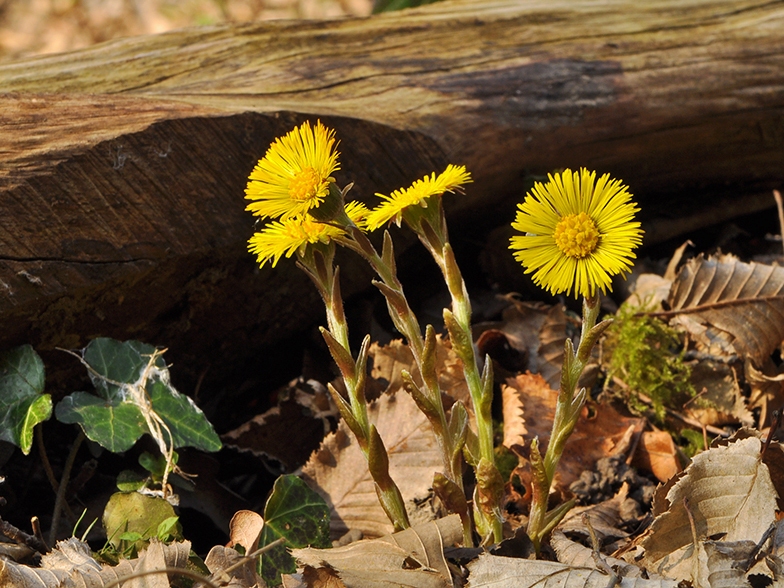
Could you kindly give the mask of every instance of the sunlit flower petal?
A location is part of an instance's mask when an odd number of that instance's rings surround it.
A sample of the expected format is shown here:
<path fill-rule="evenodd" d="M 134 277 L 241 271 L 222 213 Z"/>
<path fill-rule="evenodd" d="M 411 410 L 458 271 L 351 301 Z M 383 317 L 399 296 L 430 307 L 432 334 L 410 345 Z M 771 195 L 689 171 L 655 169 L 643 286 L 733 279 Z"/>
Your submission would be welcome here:
<path fill-rule="evenodd" d="M 565 292 L 570 295 L 573 287 L 575 295 L 592 296 L 597 288 L 604 292 L 611 288 L 612 276 L 629 271 L 635 258 L 633 251 L 642 241 L 641 223 L 632 221 L 639 210 L 627 189 L 620 180 L 611 179 L 607 173 L 596 180 L 596 173 L 582 168 L 578 174 L 568 170 L 558 174 L 550 175 L 547 184 L 537 182 L 520 205 L 512 227 L 525 234 L 511 237 L 510 249 L 514 250 L 514 256 L 525 268 L 525 273 L 532 273 L 533 281 L 553 294 Z"/>
<path fill-rule="evenodd" d="M 414 182 L 409 188 L 396 190 L 390 195 L 376 194 L 384 200 L 380 205 L 371 211 L 367 220 L 367 230 L 375 230 L 392 220 L 399 224 L 402 218 L 402 214 L 405 209 L 412 206 L 417 206 L 427 207 L 429 198 L 440 195 L 446 192 L 462 191 L 462 185 L 472 181 L 470 174 L 464 166 L 457 166 L 449 164 L 445 171 L 437 176 L 434 171 L 431 175 Z"/>
<path fill-rule="evenodd" d="M 249 239 L 248 248 L 250 252 L 257 255 L 257 260 L 262 268 L 270 260 L 274 268 L 282 256 L 289 258 L 296 252 L 309 244 L 320 243 L 328 243 L 333 240 L 338 239 L 346 235 L 346 231 L 333 225 L 319 222 L 307 216 L 269 222 L 261 231 L 257 232 Z M 352 202 L 346 205 L 346 212 L 349 218 L 361 228 L 368 213 L 368 209 L 361 202 Z"/>
<path fill-rule="evenodd" d="M 252 201 L 245 209 L 263 218 L 277 218 L 288 219 L 302 216 L 322 202 L 328 193 L 329 184 L 334 181 L 332 174 L 339 169 L 337 146 L 333 130 L 328 129 L 319 122 L 313 128 L 307 121 L 286 135 L 275 140 L 265 155 L 257 164 L 251 174 L 246 189 L 246 198 Z"/>

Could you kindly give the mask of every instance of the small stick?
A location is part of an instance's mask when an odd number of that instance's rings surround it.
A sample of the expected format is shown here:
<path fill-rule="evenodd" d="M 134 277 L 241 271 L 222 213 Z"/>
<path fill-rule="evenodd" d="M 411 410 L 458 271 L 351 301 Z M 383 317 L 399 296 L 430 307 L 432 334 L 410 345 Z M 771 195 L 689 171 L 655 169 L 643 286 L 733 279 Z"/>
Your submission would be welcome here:
<path fill-rule="evenodd" d="M 65 464 L 64 467 L 62 478 L 59 484 L 51 526 L 49 534 L 49 544 L 55 545 L 58 526 L 65 501 L 65 496 L 71 471 L 79 448 L 85 437 L 83 430 L 80 427 L 78 436 L 74 442 Z"/>
<path fill-rule="evenodd" d="M 778 190 L 773 190 L 773 195 L 776 202 L 779 217 L 780 229 L 782 237 L 782 244 L 784 247 L 784 203 L 782 200 L 782 196 Z"/>
<path fill-rule="evenodd" d="M 773 412 L 774 421 L 770 429 L 761 451 L 761 456 L 764 456 L 765 453 L 781 423 L 782 415 L 782 410 L 780 409 Z"/>
<path fill-rule="evenodd" d="M 34 536 L 24 532 L 8 522 L 0 518 L 0 533 L 18 543 L 25 545 L 42 554 L 46 554 L 49 550 L 45 543 L 44 543 Z"/>

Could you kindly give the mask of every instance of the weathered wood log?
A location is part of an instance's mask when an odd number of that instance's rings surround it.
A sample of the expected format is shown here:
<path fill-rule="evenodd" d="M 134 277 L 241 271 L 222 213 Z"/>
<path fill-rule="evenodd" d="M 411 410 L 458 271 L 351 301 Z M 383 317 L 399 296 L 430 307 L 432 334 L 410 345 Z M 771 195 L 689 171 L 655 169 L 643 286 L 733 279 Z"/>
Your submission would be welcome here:
<path fill-rule="evenodd" d="M 456 241 L 468 242 L 511 220 L 527 176 L 566 166 L 585 166 L 623 178 L 642 205 L 648 244 L 689 231 L 701 214 L 720 219 L 770 206 L 769 189 L 781 186 L 784 151 L 784 3 L 759 0 L 652 0 L 648 2 L 569 0 L 551 2 L 450 0 L 418 9 L 361 19 L 215 26 L 108 42 L 88 49 L 0 65 L 0 314 L 3 346 L 28 341 L 41 348 L 78 346 L 91 336 L 139 337 L 172 347 L 178 361 L 196 376 L 207 358 L 217 366 L 229 356 L 241 361 L 258 351 L 258 341 L 277 342 L 321 316 L 313 290 L 290 265 L 259 272 L 243 249 L 252 228 L 242 197 L 247 174 L 272 140 L 309 116 L 336 127 L 342 154 L 341 183 L 355 181 L 354 197 L 372 200 L 372 193 L 397 188 L 449 162 L 467 164 L 475 179 L 466 196 L 449 201 L 456 228 Z M 368 277 L 359 264 L 342 275 Z"/>

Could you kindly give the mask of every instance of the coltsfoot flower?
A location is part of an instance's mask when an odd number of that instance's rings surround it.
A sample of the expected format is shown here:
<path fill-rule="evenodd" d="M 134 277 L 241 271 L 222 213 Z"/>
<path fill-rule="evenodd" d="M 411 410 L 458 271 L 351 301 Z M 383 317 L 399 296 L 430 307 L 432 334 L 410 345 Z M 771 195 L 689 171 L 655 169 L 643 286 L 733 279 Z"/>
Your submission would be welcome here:
<path fill-rule="evenodd" d="M 296 252 L 309 244 L 322 243 L 327 244 L 346 235 L 346 231 L 334 225 L 319 222 L 307 216 L 269 222 L 261 231 L 257 232 L 249 239 L 248 246 L 249 251 L 257 256 L 257 261 L 262 268 L 267 262 L 271 261 L 274 268 L 282 256 L 289 258 Z M 352 202 L 346 205 L 346 212 L 348 216 L 357 226 L 362 227 L 368 211 L 364 204 L 357 202 Z"/>
<path fill-rule="evenodd" d="M 575 295 L 591 296 L 599 289 L 604 293 L 611 288 L 612 276 L 629 271 L 635 257 L 633 250 L 641 244 L 643 232 L 639 222 L 632 221 L 638 210 L 626 185 L 606 174 L 596 180 L 596 173 L 583 169 L 576 173 L 569 170 L 549 176 L 549 181 L 544 184 L 537 182 L 522 203 L 518 204 L 518 211 L 512 227 L 525 235 L 512 236 L 510 245 L 515 257 L 525 268 L 525 273 L 533 273 L 533 282 L 554 294 L 565 292 L 570 295 L 573 287 Z"/>
<path fill-rule="evenodd" d="M 313 128 L 308 121 L 274 141 L 263 158 L 259 161 L 250 175 L 246 190 L 246 199 L 253 200 L 245 209 L 263 218 L 279 218 L 285 220 L 303 216 L 310 210 L 318 207 L 328 195 L 330 183 L 335 181 L 331 174 L 340 169 L 334 130 L 327 129 L 319 120 Z"/>
<path fill-rule="evenodd" d="M 407 208 L 415 206 L 428 207 L 428 200 L 432 197 L 441 195 L 445 192 L 462 191 L 462 185 L 472 181 L 470 174 L 464 166 L 457 166 L 449 164 L 443 173 L 436 176 L 435 171 L 430 175 L 414 182 L 409 188 L 396 190 L 391 195 L 375 194 L 383 199 L 382 203 L 370 212 L 366 222 L 368 230 L 375 230 L 392 220 L 399 226 L 403 217 L 403 213 Z"/>

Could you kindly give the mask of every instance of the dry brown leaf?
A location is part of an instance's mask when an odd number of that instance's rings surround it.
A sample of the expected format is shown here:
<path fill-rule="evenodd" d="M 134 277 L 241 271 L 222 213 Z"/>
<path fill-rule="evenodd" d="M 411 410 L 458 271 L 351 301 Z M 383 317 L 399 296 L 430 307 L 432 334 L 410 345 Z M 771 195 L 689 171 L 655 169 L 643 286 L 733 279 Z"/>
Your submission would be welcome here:
<path fill-rule="evenodd" d="M 345 584 L 340 579 L 335 571 L 327 567 L 314 568 L 309 566 L 305 566 L 302 576 L 304 584 L 308 588 L 345 588 Z M 284 583 L 284 588 L 287 588 L 285 582 Z"/>
<path fill-rule="evenodd" d="M 681 471 L 680 463 L 677 457 L 675 445 L 670 434 L 664 431 L 643 431 L 632 462 L 635 467 L 652 472 L 660 482 L 665 482 Z"/>
<path fill-rule="evenodd" d="M 401 586 L 421 588 L 452 588 L 451 575 L 444 556 L 444 547 L 455 545 L 462 537 L 462 526 L 458 515 L 450 515 L 445 518 L 415 526 L 403 531 L 374 540 L 359 541 L 343 547 L 324 550 L 310 548 L 293 550 L 292 553 L 300 565 L 315 569 L 331 568 L 347 588 L 391 588 Z M 306 576 L 323 578 L 324 574 L 317 575 L 309 571 Z"/>
<path fill-rule="evenodd" d="M 223 582 L 228 580 L 228 584 L 220 584 L 229 588 L 250 588 L 263 585 L 263 581 L 257 573 L 255 563 L 249 563 L 235 568 L 227 574 L 223 571 L 243 560 L 243 556 L 234 549 L 217 545 L 211 549 L 204 561 L 205 564 L 215 578 Z"/>
<path fill-rule="evenodd" d="M 221 436 L 222 441 L 226 446 L 251 453 L 265 460 L 273 459 L 281 464 L 272 464 L 284 472 L 293 471 L 302 465 L 331 429 L 329 417 L 337 417 L 337 409 L 334 405 L 328 392 L 320 383 L 311 381 L 305 382 L 298 379 L 289 383 L 278 395 L 280 399 L 278 405 L 244 423 L 239 427 Z M 287 438 L 289 442 L 281 443 L 280 438 Z M 291 431 L 296 431 L 296 437 L 290 437 Z"/>
<path fill-rule="evenodd" d="M 550 544 L 557 556 L 559 562 L 565 564 L 576 567 L 596 568 L 596 564 L 593 558 L 593 550 L 569 539 L 557 528 L 551 535 Z M 643 570 L 637 566 L 609 556 L 602 556 L 603 560 L 625 578 L 635 578 L 643 576 Z M 662 579 L 654 574 L 647 576 L 652 579 Z"/>
<path fill-rule="evenodd" d="M 578 479 L 583 471 L 592 469 L 598 459 L 610 455 L 629 427 L 639 419 L 623 416 L 608 404 L 595 407 L 595 416 L 588 419 L 588 408 L 584 407 L 577 425 L 567 445 L 558 467 L 558 487 L 566 488 Z M 506 390 L 502 387 L 504 395 L 517 394 L 522 405 L 527 432 L 525 450 L 527 451 L 533 438 L 537 435 L 545 448 L 549 438 L 555 411 L 557 392 L 551 389 L 540 375 L 525 373 L 507 381 L 507 386 L 513 390 Z M 519 467 L 516 472 L 524 483 L 529 483 L 529 475 Z"/>
<path fill-rule="evenodd" d="M 761 458 L 761 441 L 755 437 L 735 441 L 726 446 L 715 447 L 695 456 L 691 464 L 667 492 L 668 510 L 656 517 L 642 545 L 645 549 L 644 564 L 649 570 L 679 580 L 694 578 L 697 586 L 707 575 L 707 556 L 699 555 L 695 560 L 691 526 L 683 499 L 688 502 L 689 511 L 693 517 L 698 540 L 719 536 L 728 541 L 748 540 L 757 542 L 775 518 L 776 494 L 767 469 Z M 700 543 L 698 550 L 705 553 Z"/>
<path fill-rule="evenodd" d="M 610 578 L 602 572 L 590 567 L 576 567 L 557 562 L 530 560 L 481 554 L 480 557 L 467 565 L 470 572 L 467 588 L 597 588 L 611 586 Z M 640 577 L 623 577 L 616 586 L 623 588 L 677 588 L 678 582 L 664 579 L 644 579 Z"/>
<path fill-rule="evenodd" d="M 731 367 L 723 363 L 708 360 L 704 360 L 697 363 L 692 367 L 691 380 L 695 390 L 701 394 L 700 399 L 704 402 L 694 402 L 689 411 L 697 420 L 706 425 L 722 425 L 732 423 L 739 423 L 744 426 L 752 426 L 754 417 L 747 407 L 736 378 Z"/>
<path fill-rule="evenodd" d="M 750 408 L 760 408 L 759 427 L 765 427 L 771 424 L 773 410 L 778 409 L 784 400 L 784 373 L 780 373 L 772 358 L 768 358 L 758 369 L 749 361 L 745 361 L 745 375 L 751 389 L 749 404 Z"/>
<path fill-rule="evenodd" d="M 386 345 L 380 346 L 376 343 L 371 344 L 369 355 L 372 359 L 371 377 L 377 379 L 383 379 L 390 383 L 385 390 L 389 393 L 395 392 L 402 388 L 403 384 L 401 372 L 406 369 L 414 378 L 415 382 L 421 385 L 422 380 L 408 345 L 403 340 L 395 340 Z M 455 400 L 461 400 L 468 408 L 470 404 L 470 395 L 463 374 L 461 362 L 455 353 L 440 335 L 436 335 L 436 371 L 438 375 L 438 383 L 442 392 L 447 394 Z"/>
<path fill-rule="evenodd" d="M 324 497 L 330 507 L 331 520 L 330 531 L 333 539 L 337 539 L 349 529 L 359 529 L 366 537 L 378 537 L 392 531 L 391 524 L 378 503 L 374 485 L 369 473 L 365 459 L 354 438 L 342 420 L 337 431 L 327 436 L 319 449 L 315 451 L 303 469 L 303 477 L 311 487 Z M 442 462 L 431 427 L 423 414 L 408 395 L 402 392 L 394 395 L 383 395 L 368 407 L 369 421 L 375 424 L 385 444 L 390 459 L 390 472 L 406 501 L 428 496 L 434 473 L 442 468 Z"/>
<path fill-rule="evenodd" d="M 502 311 L 502 321 L 479 323 L 475 328 L 475 335 L 492 329 L 502 332 L 509 345 L 518 352 L 520 357 L 527 361 L 525 368 L 535 373 L 538 372 L 539 367 L 538 348 L 540 344 L 539 333 L 551 307 L 540 304 L 534 304 L 523 302 L 507 297 L 512 304 Z"/>
<path fill-rule="evenodd" d="M 259 538 L 264 525 L 264 520 L 258 513 L 248 510 L 239 510 L 232 518 L 230 522 L 229 529 L 230 539 L 227 547 L 231 547 L 238 544 L 244 548 L 246 554 L 251 553 L 257 549 Z"/>
<path fill-rule="evenodd" d="M 734 256 L 723 255 L 706 259 L 701 255 L 685 263 L 674 281 L 668 300 L 671 310 L 667 316 L 675 315 L 672 322 L 686 328 L 700 345 L 714 355 L 737 355 L 750 358 L 755 365 L 760 366 L 781 343 L 784 339 L 784 267 L 740 262 Z"/>
<path fill-rule="evenodd" d="M 633 292 L 623 304 L 633 308 L 653 308 L 653 312 L 663 310 L 662 302 L 667 300 L 672 284 L 672 279 L 668 279 L 654 274 L 641 274 L 637 279 L 634 285 Z"/>
<path fill-rule="evenodd" d="M 629 485 L 624 482 L 619 491 L 610 499 L 591 506 L 576 507 L 570 510 L 556 528 L 564 533 L 581 534 L 588 537 L 589 531 L 583 519 L 583 515 L 587 517 L 599 541 L 603 543 L 606 538 L 625 538 L 629 534 L 617 528 L 622 522 L 620 513 L 623 502 L 627 499 Z M 559 559 L 563 563 L 569 563 L 574 565 L 575 562 L 569 562 Z"/>
<path fill-rule="evenodd" d="M 539 330 L 539 337 L 540 343 L 537 350 L 537 357 L 538 367 L 536 371 L 541 375 L 551 388 L 556 389 L 560 388 L 560 379 L 564 356 L 564 347 L 566 336 L 567 318 L 562 305 L 555 305 L 548 311 L 544 321 Z"/>
<path fill-rule="evenodd" d="M 40 568 L 35 568 L 9 561 L 0 560 L 0 586 L 12 588 L 42 588 L 101 587 L 112 581 L 131 576 L 135 571 L 158 570 L 164 568 L 186 568 L 191 545 L 188 541 L 167 545 L 160 543 L 157 539 L 153 539 L 148 548 L 142 551 L 136 560 L 121 560 L 117 566 L 99 565 L 93 558 L 89 546 L 75 538 L 65 541 L 59 542 L 54 550 L 43 557 Z M 169 588 L 169 579 L 167 573 L 157 573 L 142 577 L 129 579 L 122 583 L 122 588 Z"/>
<path fill-rule="evenodd" d="M 503 436 L 503 445 L 510 449 L 515 445 L 524 446 L 528 431 L 525 425 L 525 413 L 523 400 L 522 396 L 517 388 L 512 386 L 502 386 Z"/>
<path fill-rule="evenodd" d="M 739 565 L 748 560 L 756 545 L 753 541 L 744 540 L 731 542 L 721 541 L 704 541 L 704 547 L 706 552 L 708 575 L 707 580 L 709 588 L 752 588 L 745 576 L 745 570 Z"/>

